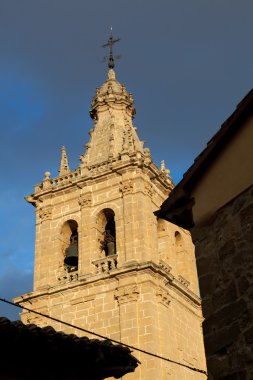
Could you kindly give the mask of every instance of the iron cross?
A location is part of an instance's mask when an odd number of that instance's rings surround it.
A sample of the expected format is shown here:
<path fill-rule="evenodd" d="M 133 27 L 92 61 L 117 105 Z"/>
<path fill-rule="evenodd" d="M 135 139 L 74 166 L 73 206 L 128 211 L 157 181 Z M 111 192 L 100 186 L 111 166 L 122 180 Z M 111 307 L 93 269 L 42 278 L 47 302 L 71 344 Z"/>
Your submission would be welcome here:
<path fill-rule="evenodd" d="M 115 65 L 114 60 L 118 59 L 122 56 L 119 55 L 114 58 L 113 53 L 113 46 L 116 42 L 120 41 L 120 38 L 113 39 L 112 32 L 112 28 L 111 26 L 111 31 L 110 36 L 107 43 L 101 46 L 104 47 L 102 48 L 109 47 L 109 54 L 108 67 L 111 69 L 113 69 Z M 104 61 L 106 58 L 107 57 L 104 57 Z"/>

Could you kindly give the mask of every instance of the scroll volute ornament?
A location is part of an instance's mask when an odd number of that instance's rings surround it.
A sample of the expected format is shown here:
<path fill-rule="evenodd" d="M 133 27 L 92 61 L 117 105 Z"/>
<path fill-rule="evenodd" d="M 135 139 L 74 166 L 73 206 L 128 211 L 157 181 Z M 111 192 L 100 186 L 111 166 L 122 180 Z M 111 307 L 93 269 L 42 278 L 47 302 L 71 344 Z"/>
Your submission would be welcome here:
<path fill-rule="evenodd" d="M 120 189 L 120 190 L 122 193 L 124 195 L 133 193 L 134 187 L 133 183 L 130 179 L 129 181 L 122 183 L 121 182 Z"/>
<path fill-rule="evenodd" d="M 81 208 L 86 207 L 90 207 L 92 204 L 92 194 L 90 193 L 85 193 L 87 194 L 83 194 L 79 197 L 78 202 Z"/>
<path fill-rule="evenodd" d="M 41 221 L 42 222 L 43 222 L 47 220 L 51 220 L 52 214 L 52 206 L 45 206 L 41 208 L 40 208 L 38 212 L 39 213 L 39 217 Z"/>
<path fill-rule="evenodd" d="M 140 293 L 137 285 L 135 283 L 134 285 L 130 285 L 122 287 L 116 289 L 114 296 L 116 300 L 117 300 L 119 304 L 128 303 L 128 302 L 137 301 Z"/>

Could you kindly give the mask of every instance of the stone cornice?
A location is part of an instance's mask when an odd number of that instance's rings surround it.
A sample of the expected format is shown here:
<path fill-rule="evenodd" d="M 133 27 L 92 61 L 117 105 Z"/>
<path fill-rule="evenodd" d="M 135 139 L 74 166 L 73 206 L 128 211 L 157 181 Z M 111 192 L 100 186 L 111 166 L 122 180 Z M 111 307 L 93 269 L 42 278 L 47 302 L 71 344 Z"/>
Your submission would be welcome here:
<path fill-rule="evenodd" d="M 140 263 L 133 262 L 128 264 L 126 263 L 124 267 L 119 268 L 109 274 L 105 273 L 105 274 L 82 276 L 80 274 L 78 280 L 67 284 L 60 283 L 54 286 L 49 286 L 39 290 L 24 295 L 15 299 L 15 302 L 20 302 L 29 301 L 31 299 L 43 296 L 51 295 L 51 294 L 64 292 L 65 290 L 69 290 L 73 291 L 74 288 L 85 286 L 87 284 L 96 283 L 110 279 L 119 279 L 122 277 L 128 276 L 132 273 L 136 275 L 138 273 L 145 272 L 152 275 L 152 277 L 157 278 L 157 274 L 163 280 L 168 288 L 175 291 L 179 295 L 180 295 L 195 308 L 199 308 L 201 304 L 200 298 L 193 292 L 174 277 L 170 271 L 171 268 L 164 263 L 157 264 L 149 260 L 148 262 Z"/>

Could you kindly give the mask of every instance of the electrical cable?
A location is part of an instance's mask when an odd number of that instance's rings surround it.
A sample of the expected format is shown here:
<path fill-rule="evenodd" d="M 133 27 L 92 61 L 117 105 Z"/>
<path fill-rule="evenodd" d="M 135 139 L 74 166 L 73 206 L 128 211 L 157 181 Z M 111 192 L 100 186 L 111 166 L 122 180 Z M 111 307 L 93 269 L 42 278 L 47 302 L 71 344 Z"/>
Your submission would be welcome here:
<path fill-rule="evenodd" d="M 138 351 L 144 354 L 149 355 L 162 360 L 173 363 L 191 370 L 205 375 L 208 376 L 207 372 L 204 370 L 199 369 L 173 360 L 147 351 L 136 347 L 104 336 L 98 333 L 79 327 L 50 316 L 28 308 L 17 303 L 12 302 L 0 297 L 0 301 L 36 314 L 62 324 L 76 329 L 84 332 L 112 342 L 119 345 L 124 346 L 130 349 Z"/>

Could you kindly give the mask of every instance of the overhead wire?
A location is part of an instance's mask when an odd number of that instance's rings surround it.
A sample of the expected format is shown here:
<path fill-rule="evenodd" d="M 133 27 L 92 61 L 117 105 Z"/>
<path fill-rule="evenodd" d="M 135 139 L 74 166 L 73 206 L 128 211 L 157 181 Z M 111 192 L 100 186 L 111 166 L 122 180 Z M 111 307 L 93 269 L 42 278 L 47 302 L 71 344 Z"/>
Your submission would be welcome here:
<path fill-rule="evenodd" d="M 27 311 L 41 316 L 62 324 L 66 326 L 70 327 L 106 340 L 119 345 L 124 346 L 128 348 L 156 358 L 175 364 L 184 367 L 188 369 L 205 375 L 208 376 L 207 372 L 204 370 L 197 368 L 191 366 L 186 364 L 182 363 L 176 361 L 153 353 L 139 348 L 132 345 L 127 344 L 105 336 L 101 334 L 89 330 L 72 324 L 58 319 L 40 312 L 33 310 L 21 305 L 20 303 L 15 303 L 0 297 L 0 301 Z"/>

